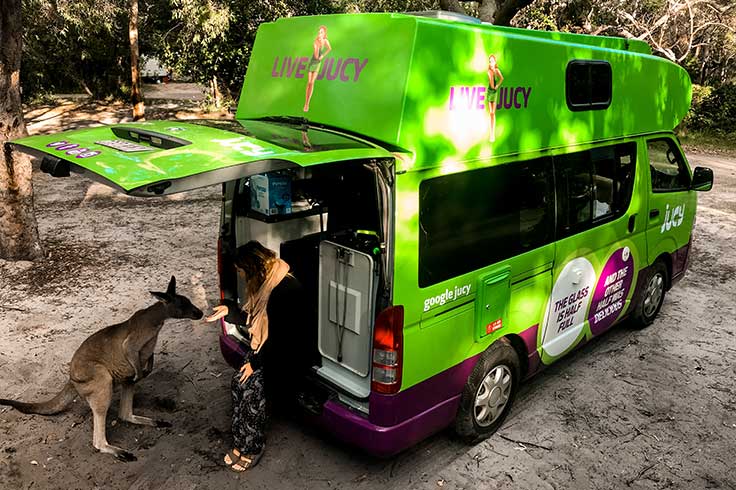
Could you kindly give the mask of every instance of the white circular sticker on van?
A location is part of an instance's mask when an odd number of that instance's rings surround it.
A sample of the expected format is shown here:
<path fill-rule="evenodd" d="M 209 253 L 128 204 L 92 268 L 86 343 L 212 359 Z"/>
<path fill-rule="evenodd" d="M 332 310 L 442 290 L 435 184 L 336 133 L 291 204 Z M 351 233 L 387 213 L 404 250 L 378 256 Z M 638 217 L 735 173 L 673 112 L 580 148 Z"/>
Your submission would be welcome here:
<path fill-rule="evenodd" d="M 560 356 L 578 341 L 580 334 L 584 327 L 591 298 L 591 293 L 595 284 L 596 276 L 593 266 L 587 258 L 579 257 L 572 260 L 566 264 L 555 283 L 548 303 L 542 330 L 541 345 L 545 354 L 552 357 Z"/>

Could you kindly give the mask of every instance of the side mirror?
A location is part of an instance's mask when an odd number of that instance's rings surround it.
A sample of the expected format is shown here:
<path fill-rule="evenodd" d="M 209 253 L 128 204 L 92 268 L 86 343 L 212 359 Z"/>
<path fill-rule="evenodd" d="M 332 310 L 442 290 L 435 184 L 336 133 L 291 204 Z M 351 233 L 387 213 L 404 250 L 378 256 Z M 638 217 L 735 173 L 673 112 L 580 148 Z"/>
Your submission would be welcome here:
<path fill-rule="evenodd" d="M 713 183 L 713 172 L 710 168 L 702 167 L 696 167 L 694 170 L 691 186 L 691 189 L 697 191 L 708 191 L 712 189 Z"/>

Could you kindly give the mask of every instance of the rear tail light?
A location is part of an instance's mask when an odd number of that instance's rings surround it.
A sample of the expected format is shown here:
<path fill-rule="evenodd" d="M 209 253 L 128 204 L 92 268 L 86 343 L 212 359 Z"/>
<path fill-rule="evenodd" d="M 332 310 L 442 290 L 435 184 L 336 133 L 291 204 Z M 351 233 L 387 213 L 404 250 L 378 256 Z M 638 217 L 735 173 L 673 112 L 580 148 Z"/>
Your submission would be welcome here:
<path fill-rule="evenodd" d="M 403 305 L 388 307 L 380 313 L 375 321 L 373 352 L 372 391 L 385 394 L 393 394 L 400 390 L 403 356 L 403 334 L 404 314 Z"/>

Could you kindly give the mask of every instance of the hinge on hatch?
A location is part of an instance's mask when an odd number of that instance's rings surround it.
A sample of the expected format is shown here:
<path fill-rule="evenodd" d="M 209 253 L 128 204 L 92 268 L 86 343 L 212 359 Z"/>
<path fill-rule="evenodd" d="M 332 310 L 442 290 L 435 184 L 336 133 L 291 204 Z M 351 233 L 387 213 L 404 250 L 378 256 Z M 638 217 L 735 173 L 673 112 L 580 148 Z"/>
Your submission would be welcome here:
<path fill-rule="evenodd" d="M 172 185 L 170 181 L 163 181 L 146 187 L 146 191 L 158 195 L 162 195 L 165 191 L 168 188 Z"/>
<path fill-rule="evenodd" d="M 70 164 L 66 161 L 46 154 L 42 159 L 40 166 L 40 170 L 45 173 L 49 174 L 54 177 L 70 177 Z"/>

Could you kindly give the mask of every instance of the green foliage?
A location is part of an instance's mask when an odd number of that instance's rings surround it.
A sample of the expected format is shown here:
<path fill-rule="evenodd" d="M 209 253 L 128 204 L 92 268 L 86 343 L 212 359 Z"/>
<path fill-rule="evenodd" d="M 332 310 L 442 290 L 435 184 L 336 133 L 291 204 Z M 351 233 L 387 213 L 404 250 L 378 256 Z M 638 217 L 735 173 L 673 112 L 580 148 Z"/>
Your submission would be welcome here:
<path fill-rule="evenodd" d="M 217 84 L 217 89 L 223 92 L 225 98 L 237 96 L 243 81 L 258 26 L 262 23 L 290 16 L 329 13 L 334 12 L 335 6 L 329 2 L 286 0 L 257 1 L 241 0 L 170 0 L 170 7 L 175 27 L 162 38 L 161 53 L 163 61 L 174 68 L 175 72 L 208 86 L 214 91 L 213 82 Z"/>
<path fill-rule="evenodd" d="M 694 86 L 692 103 L 690 112 L 684 122 L 686 128 L 693 130 L 708 131 L 724 134 L 729 133 L 736 133 L 736 84 L 725 84 L 717 88 Z"/>
<path fill-rule="evenodd" d="M 24 33 L 23 38 L 23 64 L 21 72 L 21 81 L 25 100 L 46 92 L 87 92 L 97 98 L 114 97 L 123 98 L 129 89 L 130 81 L 130 50 L 128 38 L 128 0 L 24 0 L 22 5 Z M 155 53 L 158 33 L 172 25 L 166 9 L 160 8 L 164 0 L 140 0 L 140 49 L 142 53 Z"/>
<path fill-rule="evenodd" d="M 409 12 L 433 10 L 440 10 L 439 0 L 338 0 L 334 2 L 335 11 L 346 12 Z"/>
<path fill-rule="evenodd" d="M 702 115 L 702 106 L 703 100 L 710 96 L 713 90 L 713 87 L 694 84 L 692 86 L 692 99 L 690 109 L 681 123 L 680 127 L 689 130 L 697 128 L 701 128 L 708 125 L 704 121 Z"/>
<path fill-rule="evenodd" d="M 334 0 L 330 1 L 268 0 L 253 1 L 247 0 L 169 0 L 175 27 L 162 38 L 162 59 L 177 72 L 209 87 L 214 94 L 214 82 L 222 93 L 224 99 L 237 97 L 243 81 L 258 26 L 262 23 L 273 21 L 281 17 L 324 14 L 343 12 L 404 11 L 436 9 L 440 6 L 438 0 Z M 223 104 L 213 99 L 211 103 L 215 105 Z"/>

